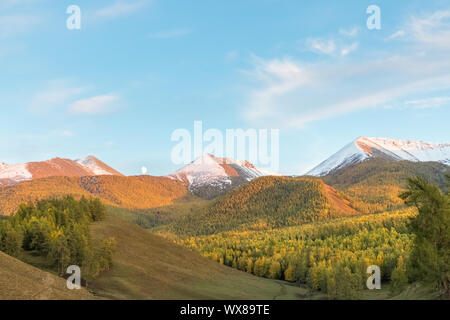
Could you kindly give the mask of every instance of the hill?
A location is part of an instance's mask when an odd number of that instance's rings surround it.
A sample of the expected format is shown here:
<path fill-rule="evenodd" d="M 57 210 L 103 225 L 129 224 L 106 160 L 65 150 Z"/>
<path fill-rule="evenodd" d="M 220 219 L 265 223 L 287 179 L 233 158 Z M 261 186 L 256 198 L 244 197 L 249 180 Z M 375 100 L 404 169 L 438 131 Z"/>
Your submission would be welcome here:
<path fill-rule="evenodd" d="M 117 176 L 108 176 L 69 177 L 53 177 L 21 182 L 12 186 L 0 186 L 0 214 L 9 215 L 17 210 L 18 206 L 24 202 L 35 202 L 40 199 L 59 198 L 67 195 L 71 195 L 77 198 L 83 196 L 88 197 L 92 196 L 100 198 L 105 204 L 132 209 L 145 209 L 168 205 L 172 204 L 173 200 L 186 196 L 188 192 L 185 186 L 181 183 L 164 177 L 142 176 L 131 177 Z"/>
<path fill-rule="evenodd" d="M 419 176 L 431 182 L 443 187 L 445 183 L 445 174 L 450 172 L 450 166 L 436 162 L 422 162 L 400 161 L 393 162 L 385 159 L 370 159 L 360 163 L 354 164 L 330 173 L 322 178 L 324 182 L 341 191 L 351 197 L 354 207 L 364 213 L 372 213 L 396 209 L 404 206 L 403 201 L 397 196 L 405 190 L 408 178 L 414 176 Z"/>
<path fill-rule="evenodd" d="M 69 300 L 94 299 L 94 296 L 84 289 L 78 290 L 68 290 L 66 286 L 66 280 L 49 273 L 36 268 L 24 263 L 1 252 L 0 253 L 0 300 Z"/>
<path fill-rule="evenodd" d="M 197 212 L 181 218 L 169 226 L 168 230 L 179 235 L 202 235 L 238 229 L 256 229 L 269 227 L 274 228 L 311 222 L 337 217 L 357 214 L 356 210 L 352 208 L 351 203 L 340 195 L 337 191 L 323 183 L 321 179 L 304 177 L 295 178 L 267 176 L 258 178 L 214 201 L 208 206 L 202 208 Z"/>
<path fill-rule="evenodd" d="M 229 268 L 203 257 L 196 253 L 141 228 L 118 217 L 109 215 L 105 221 L 97 222 L 92 225 L 92 233 L 95 238 L 114 237 L 117 243 L 114 258 L 114 264 L 111 270 L 104 273 L 90 284 L 90 288 L 99 296 L 111 299 L 252 299 L 295 299 L 305 294 L 305 289 L 292 286 L 284 282 L 260 278 Z"/>

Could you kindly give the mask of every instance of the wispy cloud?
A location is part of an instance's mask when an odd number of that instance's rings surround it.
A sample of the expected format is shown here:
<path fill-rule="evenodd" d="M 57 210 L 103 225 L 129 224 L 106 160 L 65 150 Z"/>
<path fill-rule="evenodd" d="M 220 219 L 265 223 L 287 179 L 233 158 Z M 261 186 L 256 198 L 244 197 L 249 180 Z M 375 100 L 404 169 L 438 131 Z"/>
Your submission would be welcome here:
<path fill-rule="evenodd" d="M 6 38 L 16 36 L 25 33 L 29 31 L 34 27 L 41 22 L 41 17 L 30 15 L 16 14 L 14 15 L 10 15 L 0 16 L 0 38 Z"/>
<path fill-rule="evenodd" d="M 37 2 L 40 0 L 1 0 L 0 5 L 0 9 L 6 9 L 19 6 L 24 5 L 32 4 Z"/>
<path fill-rule="evenodd" d="M 336 60 L 340 56 L 344 56 L 358 47 L 357 41 L 348 46 L 340 47 L 330 40 L 316 41 L 310 40 L 310 45 L 316 50 L 335 57 L 334 59 L 320 59 L 316 62 L 304 61 L 288 58 L 268 59 L 254 58 L 254 67 L 246 73 L 252 82 L 254 87 L 248 92 L 243 114 L 249 121 L 264 125 L 284 127 L 302 127 L 309 123 L 369 108 L 383 108 L 397 105 L 406 101 L 408 106 L 414 108 L 435 107 L 448 104 L 447 97 L 442 97 L 418 100 L 411 97 L 423 97 L 436 96 L 436 92 L 445 92 L 450 89 L 450 46 L 446 46 L 450 39 L 444 35 L 450 34 L 450 26 L 443 20 L 450 16 L 441 12 L 420 18 L 420 25 L 409 33 L 409 38 L 415 45 L 403 42 L 393 51 L 382 53 L 379 58 L 374 58 L 372 54 L 361 55 L 356 59 L 348 59 Z M 439 41 L 439 46 L 427 46 Z M 434 34 L 429 34 L 429 30 L 433 30 Z M 428 50 L 424 51 L 424 45 Z"/>
<path fill-rule="evenodd" d="M 39 91 L 33 95 L 29 104 L 31 111 L 37 113 L 46 112 L 58 107 L 62 107 L 71 100 L 75 99 L 78 96 L 88 90 L 84 87 L 72 85 L 74 84 L 68 79 L 58 79 L 50 81 Z"/>
<path fill-rule="evenodd" d="M 354 37 L 358 35 L 359 31 L 359 28 L 357 27 L 353 27 L 349 29 L 346 29 L 342 28 L 339 30 L 339 34 L 350 37 Z"/>
<path fill-rule="evenodd" d="M 187 29 L 173 29 L 175 30 L 171 30 L 165 31 L 152 33 L 148 36 L 151 38 L 156 39 L 166 39 L 175 38 L 191 34 L 192 32 L 191 30 Z"/>
<path fill-rule="evenodd" d="M 229 62 L 236 60 L 239 56 L 239 51 L 237 50 L 232 50 L 228 52 L 227 52 L 225 56 L 225 60 Z"/>
<path fill-rule="evenodd" d="M 396 39 L 402 37 L 406 36 L 405 35 L 405 31 L 404 30 L 400 30 L 396 32 L 391 35 L 386 39 L 391 40 Z"/>
<path fill-rule="evenodd" d="M 309 49 L 314 52 L 324 54 L 333 54 L 336 50 L 336 44 L 334 40 L 329 39 L 327 40 L 319 38 L 309 38 L 306 40 L 306 44 Z"/>
<path fill-rule="evenodd" d="M 440 90 L 450 89 L 450 61 L 429 61 L 427 57 L 411 56 L 409 57 L 397 57 L 354 63 L 349 62 L 340 64 L 328 63 L 307 64 L 289 59 L 267 61 L 258 59 L 254 70 L 248 74 L 258 86 L 249 93 L 244 115 L 251 122 L 276 124 L 282 127 L 301 127 L 311 122 L 329 118 L 367 108 L 382 107 L 399 99 L 417 94 L 425 94 Z M 416 67 L 411 71 L 412 65 Z"/>
<path fill-rule="evenodd" d="M 138 1 L 132 1 L 134 2 L 126 1 L 115 1 L 112 5 L 99 9 L 93 13 L 96 18 L 115 18 L 131 14 L 139 10 L 150 2 L 146 0 L 140 0 Z"/>
<path fill-rule="evenodd" d="M 441 96 L 443 97 L 436 97 L 421 99 L 414 100 L 410 100 L 405 102 L 405 105 L 408 106 L 412 107 L 416 109 L 421 109 L 436 108 L 448 105 L 450 105 L 450 97 L 446 96 Z"/>
<path fill-rule="evenodd" d="M 359 44 L 356 42 L 346 46 L 342 47 L 340 51 L 340 55 L 343 56 L 345 56 L 354 51 L 358 48 Z"/>
<path fill-rule="evenodd" d="M 450 48 L 450 10 L 445 11 L 437 11 L 432 14 L 419 16 L 412 16 L 405 24 L 403 29 L 405 39 L 419 44 L 428 46 L 432 50 L 442 49 L 442 48 L 446 49 Z"/>
<path fill-rule="evenodd" d="M 114 94 L 108 95 L 101 95 L 92 97 L 85 99 L 79 100 L 71 104 L 69 108 L 69 112 L 76 114 L 96 115 L 112 113 L 122 107 L 122 104 L 118 96 Z"/>
<path fill-rule="evenodd" d="M 347 30 L 342 28 L 339 32 L 339 35 L 334 36 L 325 38 L 317 37 L 310 37 L 306 39 L 305 44 L 307 50 L 320 54 L 332 56 L 345 56 L 354 51 L 358 48 L 359 43 L 354 39 L 350 42 L 349 37 L 353 38 L 357 36 L 358 32 L 358 28 L 354 28 Z"/>

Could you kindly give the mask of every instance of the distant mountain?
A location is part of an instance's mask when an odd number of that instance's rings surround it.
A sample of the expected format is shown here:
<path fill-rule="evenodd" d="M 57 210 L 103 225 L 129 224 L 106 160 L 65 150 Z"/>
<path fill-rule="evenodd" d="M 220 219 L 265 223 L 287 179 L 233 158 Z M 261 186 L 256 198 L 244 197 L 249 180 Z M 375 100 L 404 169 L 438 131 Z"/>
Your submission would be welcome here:
<path fill-rule="evenodd" d="M 329 158 L 307 173 L 307 175 L 319 176 L 323 176 L 329 173 L 354 164 L 359 163 L 365 160 L 373 158 L 379 158 L 394 161 L 399 161 L 406 160 L 414 162 L 439 162 L 450 166 L 450 143 L 444 143 L 440 144 L 423 142 L 410 140 L 397 140 L 386 138 L 374 138 L 360 137 L 340 150 Z"/>
<path fill-rule="evenodd" d="M 210 199 L 226 193 L 228 191 L 244 184 L 256 178 L 269 175 L 274 175 L 264 170 L 257 168 L 248 161 L 240 161 L 228 158 L 222 158 L 216 157 L 210 154 L 205 154 L 173 174 L 167 177 L 181 181 L 186 184 L 191 192 L 200 197 Z"/>
<path fill-rule="evenodd" d="M 404 201 L 397 196 L 402 192 L 405 191 L 410 177 L 419 176 L 439 186 L 444 190 L 446 182 L 445 175 L 450 173 L 450 166 L 444 164 L 439 162 L 428 162 L 394 161 L 374 157 L 361 162 L 343 167 L 339 170 L 335 170 L 326 175 L 321 178 L 325 183 L 343 192 L 352 199 L 353 206 L 359 211 L 365 213 L 373 213 L 396 209 L 404 206 Z"/>
<path fill-rule="evenodd" d="M 95 157 L 93 156 L 89 156 L 87 157 L 75 160 L 75 162 L 88 169 L 92 171 L 95 175 L 99 176 L 100 175 L 115 175 L 122 176 L 122 174 L 117 171 L 104 163 Z"/>
<path fill-rule="evenodd" d="M 93 156 L 90 156 L 85 158 L 74 161 L 69 159 L 55 158 L 50 160 L 39 162 L 31 162 L 20 164 L 9 165 L 4 163 L 0 163 L 0 185 L 13 185 L 20 182 L 25 181 L 55 176 L 76 177 L 106 175 L 115 175 L 122 176 L 122 174 L 108 166 Z"/>
<path fill-rule="evenodd" d="M 12 185 L 0 187 L 0 215 L 9 215 L 17 210 L 20 204 L 26 202 L 35 202 L 42 199 L 57 198 L 63 197 L 69 195 L 79 198 L 83 196 L 88 197 L 95 197 L 99 198 L 106 204 L 129 209 L 146 209 L 163 206 L 171 205 L 175 199 L 182 198 L 189 194 L 186 186 L 179 182 L 165 177 L 141 176 L 129 177 L 109 175 L 104 175 L 100 176 L 91 176 L 75 177 L 57 176 L 26 181 Z"/>

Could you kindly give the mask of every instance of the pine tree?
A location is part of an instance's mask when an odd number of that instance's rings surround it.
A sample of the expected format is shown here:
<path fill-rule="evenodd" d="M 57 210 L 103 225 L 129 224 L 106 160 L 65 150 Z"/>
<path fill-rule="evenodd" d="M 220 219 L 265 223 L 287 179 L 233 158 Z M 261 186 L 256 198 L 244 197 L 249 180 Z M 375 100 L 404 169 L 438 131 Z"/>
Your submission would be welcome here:
<path fill-rule="evenodd" d="M 407 204 L 413 205 L 417 207 L 419 212 L 416 218 L 411 221 L 411 228 L 415 236 L 414 242 L 410 258 L 410 274 L 413 279 L 420 279 L 432 281 L 438 283 L 446 296 L 450 297 L 450 196 L 442 194 L 438 187 L 429 183 L 421 178 L 413 178 L 409 180 L 408 191 L 401 195 Z"/>

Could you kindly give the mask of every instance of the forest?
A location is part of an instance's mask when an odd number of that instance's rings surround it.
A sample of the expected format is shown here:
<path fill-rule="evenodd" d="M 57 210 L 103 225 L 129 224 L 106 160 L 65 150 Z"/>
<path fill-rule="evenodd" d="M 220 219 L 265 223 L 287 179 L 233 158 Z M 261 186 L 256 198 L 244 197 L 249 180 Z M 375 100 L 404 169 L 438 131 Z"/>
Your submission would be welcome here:
<path fill-rule="evenodd" d="M 400 292 L 412 281 L 426 281 L 436 284 L 444 295 L 449 296 L 450 280 L 450 195 L 444 193 L 436 186 L 421 178 L 409 179 L 407 190 L 399 196 L 410 207 L 399 210 L 375 214 L 306 223 L 295 226 L 278 228 L 268 225 L 261 226 L 261 230 L 237 230 L 208 235 L 193 237 L 188 235 L 178 238 L 177 242 L 199 252 L 203 255 L 218 262 L 258 276 L 289 281 L 308 286 L 312 290 L 318 290 L 326 293 L 330 299 L 358 299 L 367 279 L 366 268 L 371 265 L 380 266 L 382 273 L 382 281 L 389 284 L 393 294 Z"/>
<path fill-rule="evenodd" d="M 243 230 L 264 228 L 266 227 L 277 228 L 336 218 L 350 214 L 353 209 L 337 210 L 329 198 L 324 184 L 321 179 L 300 177 L 296 178 L 267 176 L 256 179 L 241 187 L 230 192 L 224 196 L 214 200 L 211 204 L 189 214 L 170 225 L 166 230 L 180 236 L 198 236 L 239 229 Z"/>
<path fill-rule="evenodd" d="M 88 199 L 83 197 L 78 201 L 69 195 L 61 199 L 42 200 L 34 204 L 30 203 L 21 205 L 17 212 L 8 219 L 0 220 L 0 250 L 21 260 L 40 258 L 45 261 L 45 266 L 61 276 L 65 275 L 68 265 L 78 265 L 82 271 L 82 277 L 86 281 L 95 277 L 112 266 L 115 243 L 115 238 L 104 239 L 99 243 L 94 243 L 90 234 L 90 224 L 105 219 L 106 209 L 99 199 L 94 198 Z"/>

